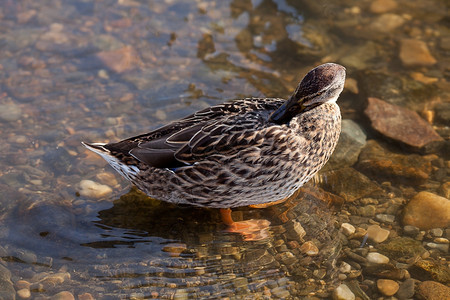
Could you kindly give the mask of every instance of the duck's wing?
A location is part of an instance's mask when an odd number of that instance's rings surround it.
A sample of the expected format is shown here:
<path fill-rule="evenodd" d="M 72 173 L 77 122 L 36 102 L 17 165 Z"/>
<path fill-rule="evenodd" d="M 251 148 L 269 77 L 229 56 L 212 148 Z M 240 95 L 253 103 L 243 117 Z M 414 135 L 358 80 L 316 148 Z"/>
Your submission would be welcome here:
<path fill-rule="evenodd" d="M 260 144 L 263 139 L 259 131 L 267 122 L 270 113 L 279 107 L 285 101 L 281 99 L 245 99 L 210 107 L 195 113 L 185 118 L 167 125 L 149 133 L 128 139 L 118 143 L 105 145 L 110 151 L 117 151 L 131 155 L 139 161 L 158 168 L 174 168 L 194 163 L 208 156 L 216 154 L 231 155 L 244 148 Z"/>

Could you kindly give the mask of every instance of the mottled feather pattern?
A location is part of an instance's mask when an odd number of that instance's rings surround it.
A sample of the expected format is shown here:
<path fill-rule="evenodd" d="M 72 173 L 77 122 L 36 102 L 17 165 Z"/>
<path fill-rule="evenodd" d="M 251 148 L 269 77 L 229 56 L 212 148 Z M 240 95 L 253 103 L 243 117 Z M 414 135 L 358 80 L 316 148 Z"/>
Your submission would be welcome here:
<path fill-rule="evenodd" d="M 277 98 L 249 98 L 225 103 L 210 107 L 148 133 L 127 139 L 117 143 L 101 144 L 84 144 L 90 149 L 101 155 L 121 174 L 149 195 L 163 201 L 207 207 L 228 208 L 278 201 L 291 195 L 320 170 L 332 154 L 339 138 L 341 119 L 339 108 L 335 102 L 343 88 L 345 79 L 345 67 L 330 63 L 316 67 L 308 73 L 288 100 Z"/>

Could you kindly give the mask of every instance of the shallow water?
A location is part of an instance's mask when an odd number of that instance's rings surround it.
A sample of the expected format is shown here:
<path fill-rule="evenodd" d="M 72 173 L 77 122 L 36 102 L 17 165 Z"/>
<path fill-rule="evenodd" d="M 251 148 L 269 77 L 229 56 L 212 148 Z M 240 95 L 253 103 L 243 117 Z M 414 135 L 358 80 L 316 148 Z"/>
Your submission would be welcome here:
<path fill-rule="evenodd" d="M 0 0 L 0 81 L 0 134 L 3 142 L 0 147 L 0 240 L 0 298 L 46 298 L 67 291 L 78 299 L 151 298 L 295 298 L 310 297 L 329 298 L 337 285 L 344 281 L 359 298 L 387 296 L 375 285 L 378 278 L 385 278 L 345 251 L 350 249 L 365 258 L 368 251 L 381 252 L 383 242 L 368 241 L 364 231 L 374 224 L 391 231 L 388 242 L 398 236 L 412 238 L 425 248 L 419 257 L 439 261 L 448 270 L 448 242 L 450 231 L 446 226 L 439 226 L 442 232 L 423 229 L 408 234 L 402 222 L 402 209 L 418 191 L 428 191 L 448 199 L 449 181 L 450 42 L 448 3 L 440 1 L 329 1 L 140 1 L 136 0 L 100 1 L 53 0 L 22 2 Z M 347 153 L 343 145 L 330 163 L 313 182 L 285 203 L 265 209 L 240 208 L 232 213 L 236 220 L 256 219 L 270 221 L 270 226 L 253 239 L 226 230 L 216 210 L 179 207 L 148 198 L 135 190 L 99 158 L 82 147 L 81 141 L 93 142 L 112 141 L 143 133 L 207 106 L 242 97 L 288 97 L 304 74 L 314 66 L 329 61 L 341 63 L 347 68 L 347 86 L 339 100 L 343 115 L 350 135 L 360 132 L 366 137 L 350 139 L 349 150 L 361 140 L 362 146 Z M 368 97 L 376 97 L 419 113 L 443 139 L 437 146 L 419 150 L 375 131 L 364 112 Z M 368 139 L 380 144 L 387 161 L 394 162 L 390 170 L 365 165 L 357 156 Z M 430 279 L 414 272 L 412 256 L 396 257 L 385 249 L 391 265 L 420 281 Z M 109 192 L 99 196 L 80 195 L 81 180 L 92 180 L 110 187 Z M 423 41 L 428 49 L 403 53 L 403 45 L 407 39 Z M 358 228 L 355 234 L 346 236 L 340 229 L 341 223 L 350 223 Z M 448 279 L 427 274 L 435 281 L 448 284 Z M 366 161 L 374 159 L 376 151 L 366 150 Z M 342 271 L 342 261 L 350 262 L 352 271 Z M 314 244 L 319 253 L 308 254 L 306 247 Z M 390 276 L 400 284 L 409 278 Z M 428 246 L 429 241 L 443 247 Z"/>

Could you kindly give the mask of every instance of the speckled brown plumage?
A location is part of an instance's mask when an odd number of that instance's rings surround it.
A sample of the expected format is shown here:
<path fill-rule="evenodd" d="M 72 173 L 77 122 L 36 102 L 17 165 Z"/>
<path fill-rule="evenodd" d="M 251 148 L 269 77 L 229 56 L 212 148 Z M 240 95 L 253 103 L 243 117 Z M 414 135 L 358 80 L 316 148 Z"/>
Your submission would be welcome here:
<path fill-rule="evenodd" d="M 257 98 L 239 100 L 210 107 L 178 121 L 169 124 L 152 132 L 115 143 L 103 144 L 85 144 L 88 148 L 104 157 L 117 171 L 150 196 L 168 202 L 207 207 L 227 208 L 272 202 L 288 197 L 318 172 L 327 161 L 335 148 L 339 137 L 341 120 L 339 107 L 335 102 L 343 88 L 345 77 L 345 69 L 339 65 L 330 63 L 319 66 L 308 73 L 288 100 L 276 98 Z"/>

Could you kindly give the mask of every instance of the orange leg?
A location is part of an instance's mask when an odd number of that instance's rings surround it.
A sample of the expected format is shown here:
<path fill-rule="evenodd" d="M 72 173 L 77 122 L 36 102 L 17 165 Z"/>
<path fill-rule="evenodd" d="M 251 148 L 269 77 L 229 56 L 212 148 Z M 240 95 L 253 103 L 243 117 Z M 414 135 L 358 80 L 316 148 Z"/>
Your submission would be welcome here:
<path fill-rule="evenodd" d="M 220 211 L 221 218 L 224 224 L 228 225 L 229 226 L 233 224 L 235 222 L 232 219 L 231 212 L 233 211 L 229 208 L 221 208 Z"/>
<path fill-rule="evenodd" d="M 270 223 L 268 220 L 258 220 L 254 219 L 243 221 L 233 222 L 231 214 L 231 209 L 227 208 L 228 209 L 220 209 L 220 213 L 222 221 L 228 226 L 227 231 L 241 234 L 244 238 L 245 241 L 254 241 L 263 239 L 269 237 L 268 230 Z"/>

